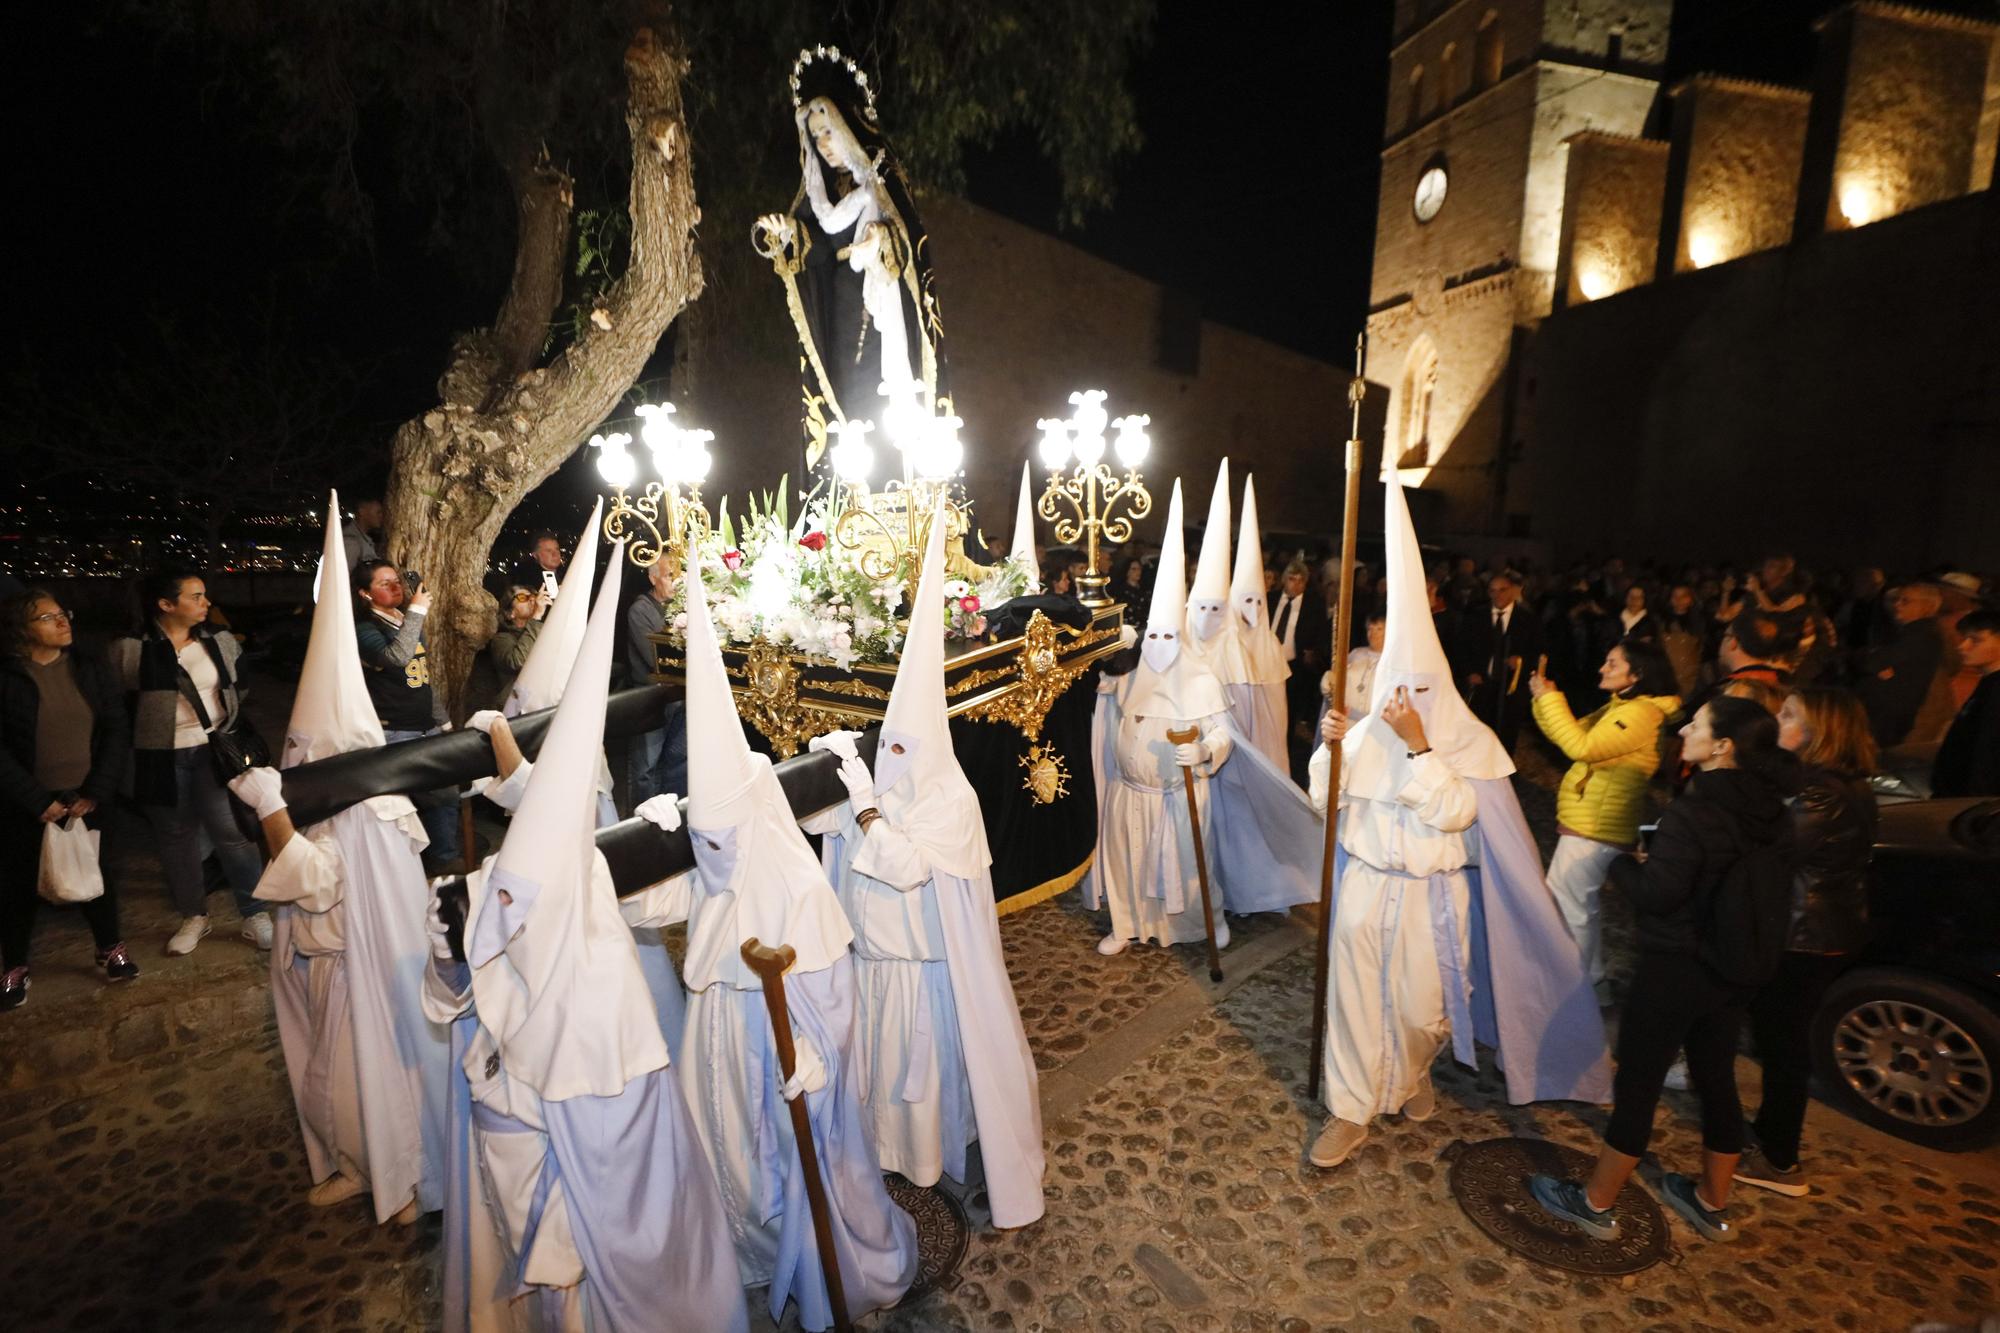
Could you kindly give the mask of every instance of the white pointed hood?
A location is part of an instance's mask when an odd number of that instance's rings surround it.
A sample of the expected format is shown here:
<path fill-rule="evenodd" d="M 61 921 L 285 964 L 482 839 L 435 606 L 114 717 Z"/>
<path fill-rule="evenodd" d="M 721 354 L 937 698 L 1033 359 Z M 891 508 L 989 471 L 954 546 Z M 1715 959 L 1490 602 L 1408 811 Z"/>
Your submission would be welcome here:
<path fill-rule="evenodd" d="M 508 695 L 503 711 L 511 717 L 552 707 L 559 702 L 583 642 L 590 605 L 603 500 L 600 495 L 574 549 L 569 569 L 565 572 L 554 603 Z"/>
<path fill-rule="evenodd" d="M 1192 642 L 1212 641 L 1224 629 L 1228 608 L 1230 572 L 1230 511 L 1228 459 L 1221 460 L 1212 494 L 1187 612 L 1187 623 Z"/>
<path fill-rule="evenodd" d="M 962 879 L 975 879 L 992 863 L 978 799 L 956 759 L 948 723 L 944 667 L 944 508 L 941 501 L 933 512 L 913 611 L 881 731 L 874 766 L 878 807 L 893 828 L 925 851 L 934 868 Z M 869 844 L 865 840 L 855 864 L 865 874 Z"/>
<path fill-rule="evenodd" d="M 1396 688 L 1405 687 L 1423 720 L 1429 747 L 1463 778 L 1496 779 L 1512 774 L 1515 766 L 1490 728 L 1476 718 L 1458 692 L 1430 610 L 1420 550 L 1400 483 L 1391 474 L 1386 482 L 1384 535 L 1389 596 L 1384 647 L 1374 675 L 1369 716 L 1346 736 L 1343 748 L 1343 790 L 1369 799 L 1393 800 L 1412 775 L 1407 745 L 1381 720 L 1382 706 Z"/>
<path fill-rule="evenodd" d="M 1270 627 L 1268 595 L 1263 581 L 1264 563 L 1253 476 L 1246 474 L 1230 597 L 1239 624 L 1243 627 L 1238 637 L 1244 648 L 1245 682 L 1268 685 L 1289 679 L 1290 668 L 1283 658 L 1282 649 Z"/>
<path fill-rule="evenodd" d="M 686 821 L 696 861 L 694 902 L 690 913 L 682 982 L 693 993 L 720 982 L 737 989 L 761 990 L 760 979 L 742 963 L 739 948 L 751 937 L 772 948 L 787 944 L 796 951 L 795 972 L 823 971 L 845 953 L 853 932 L 819 861 L 803 835 L 768 757 L 750 751 L 731 691 L 697 561 L 690 561 L 687 572 L 685 654 L 689 779 Z"/>
<path fill-rule="evenodd" d="M 356 750 L 379 748 L 385 744 L 384 733 L 366 686 L 357 641 L 354 599 L 349 591 L 350 573 L 345 560 L 337 493 L 330 491 L 312 626 L 280 762 L 282 769 Z"/>
<path fill-rule="evenodd" d="M 1134 682 L 1122 706 L 1133 715 L 1194 719 L 1225 711 L 1226 703 L 1220 682 L 1208 667 L 1182 648 L 1187 594 L 1181 486 L 1177 478 L 1172 488 L 1147 624 L 1140 639 L 1141 663 L 1133 672 Z"/>
<path fill-rule="evenodd" d="M 632 1079 L 668 1064 L 668 1054 L 632 936 L 619 911 L 609 870 L 596 848 L 596 776 L 601 756 L 624 543 L 620 541 L 587 626 L 577 659 L 499 853 L 482 872 L 470 878 L 466 948 L 480 1021 L 496 1037 L 507 1072 L 547 1100 L 618 1095 Z"/>
<path fill-rule="evenodd" d="M 1029 464 L 1024 461 L 1015 517 L 1015 522 L 1010 557 L 1025 564 L 1029 572 L 1028 592 L 1034 594 L 1044 591 L 1040 584 L 1040 572 L 1035 550 L 1033 523 L 1034 513 Z"/>

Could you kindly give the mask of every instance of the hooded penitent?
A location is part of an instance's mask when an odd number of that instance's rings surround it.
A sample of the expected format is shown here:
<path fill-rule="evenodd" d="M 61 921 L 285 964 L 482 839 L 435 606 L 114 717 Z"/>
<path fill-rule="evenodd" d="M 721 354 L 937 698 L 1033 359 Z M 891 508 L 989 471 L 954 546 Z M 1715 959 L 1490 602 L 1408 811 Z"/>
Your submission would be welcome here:
<path fill-rule="evenodd" d="M 853 934 L 818 861 L 801 832 L 768 757 L 751 752 L 730 690 L 699 567 L 691 561 L 687 570 L 686 693 L 690 789 L 685 817 L 693 837 L 700 888 L 708 898 L 727 896 L 727 904 L 706 901 L 691 917 L 682 977 L 689 992 L 698 992 L 719 981 L 743 990 L 760 990 L 759 977 L 742 963 L 738 950 L 752 937 L 771 948 L 789 944 L 797 954 L 792 974 L 823 970 L 844 955 Z"/>
<path fill-rule="evenodd" d="M 1235 611 L 1246 632 L 1242 636 L 1249 682 L 1275 686 L 1289 678 L 1290 668 L 1283 658 L 1281 647 L 1270 628 L 1268 595 L 1264 583 L 1264 565 L 1253 476 L 1246 475 L 1230 596 Z"/>
<path fill-rule="evenodd" d="M 1220 463 L 1210 503 L 1186 614 L 1189 641 L 1197 652 L 1210 658 L 1212 667 L 1222 658 L 1224 646 L 1234 639 L 1229 614 L 1230 515 L 1228 461 L 1226 457 Z"/>
<path fill-rule="evenodd" d="M 1393 481 L 1386 486 L 1385 517 L 1386 574 L 1390 598 L 1382 653 L 1376 668 L 1368 717 L 1344 738 L 1343 788 L 1347 793 L 1391 802 L 1410 779 L 1408 748 L 1382 719 L 1383 702 L 1399 687 L 1408 688 L 1411 703 L 1422 718 L 1429 746 L 1461 776 L 1472 779 L 1503 779 L 1514 772 L 1514 765 L 1491 729 L 1478 720 L 1455 688 L 1453 674 L 1437 635 L 1427 598 L 1425 571 L 1401 486 Z"/>
<path fill-rule="evenodd" d="M 1497 1049 L 1511 1102 L 1561 1099 L 1603 1102 L 1610 1096 L 1610 1072 L 1602 1020 L 1582 960 L 1543 878 L 1540 856 L 1509 780 L 1514 767 L 1491 730 L 1473 716 L 1455 689 L 1423 591 L 1425 583 L 1419 547 L 1401 487 L 1392 476 L 1386 486 L 1384 527 L 1390 597 L 1384 647 L 1367 721 L 1349 732 L 1344 742 L 1342 788 L 1346 794 L 1393 805 L 1413 774 L 1407 747 L 1381 719 L 1382 705 L 1398 685 L 1408 689 L 1432 750 L 1475 789 L 1478 816 L 1465 837 L 1474 855 L 1463 868 L 1470 882 L 1469 958 L 1456 961 L 1440 955 L 1454 1054 L 1463 1064 L 1475 1064 L 1474 1039 Z M 1439 938 L 1451 938 L 1450 926 L 1438 924 Z M 1343 811 L 1342 819 L 1367 817 Z"/>
<path fill-rule="evenodd" d="M 829 1327 L 831 1313 L 789 1118 L 780 1094 L 781 1074 L 760 980 L 739 958 L 745 941 L 793 948 L 797 958 L 782 980 L 800 1057 L 802 1085 L 827 1194 L 829 1219 L 850 1316 L 894 1304 L 918 1270 L 914 1225 L 888 1197 L 860 1111 L 851 1056 L 856 1001 L 849 945 L 853 931 L 821 866 L 804 839 L 768 758 L 750 752 L 730 690 L 698 566 L 688 568 L 686 667 L 690 789 L 685 817 L 696 861 L 689 896 L 684 977 L 689 993 L 682 1077 L 730 1211 L 739 1275 L 746 1285 L 768 1284 L 768 1307 L 775 1322 L 796 1297 L 801 1325 L 811 1331 Z"/>
<path fill-rule="evenodd" d="M 466 949 L 480 1021 L 496 1038 L 509 1077 L 532 1088 L 543 1100 L 616 1095 L 635 1077 L 667 1065 L 668 1055 L 635 951 L 596 851 L 596 776 L 601 757 L 620 563 L 614 560 L 589 621 L 574 669 L 499 852 L 486 873 L 470 884 Z"/>
<path fill-rule="evenodd" d="M 944 961 L 971 1100 L 993 1219 L 1001 1227 L 1025 1226 L 1042 1216 L 1044 1157 L 1035 1065 L 1025 1037 L 999 937 L 983 817 L 978 798 L 955 757 L 947 714 L 943 636 L 945 512 L 941 503 L 932 516 L 916 601 L 876 750 L 874 775 L 877 807 L 892 834 L 914 845 L 931 878 L 916 891 L 930 894 L 945 939 Z M 897 872 L 875 865 L 872 856 L 883 840 L 864 835 L 851 860 L 852 872 L 878 880 L 878 891 L 899 898 Z M 939 1056 L 930 1048 L 947 1046 L 918 1022 L 891 1043 L 913 1053 L 905 1066 L 920 1069 Z M 885 969 L 931 967 L 932 962 L 902 962 L 874 964 Z M 867 956 L 866 940 L 857 939 L 857 951 Z"/>
<path fill-rule="evenodd" d="M 603 502 L 600 496 L 576 544 L 568 570 L 564 573 L 555 602 L 546 613 L 544 624 L 510 690 L 503 711 L 510 717 L 556 706 L 573 671 L 583 641 L 590 608 L 599 526 Z"/>
<path fill-rule="evenodd" d="M 419 856 L 425 838 L 410 801 L 398 795 L 372 798 L 298 831 L 266 869 L 257 896 L 276 905 L 271 968 L 274 1009 L 314 1181 L 330 1177 L 346 1158 L 368 1181 L 378 1222 L 398 1212 L 414 1193 L 425 1210 L 442 1206 L 448 1053 L 445 1031 L 424 1019 L 418 991 L 428 944 L 423 922 L 427 892 Z M 330 495 L 317 603 L 280 765 L 286 767 L 383 745 L 383 734 L 363 678 L 345 577 L 337 495 Z"/>
<path fill-rule="evenodd" d="M 1034 505 L 1032 497 L 1029 464 L 1024 461 L 1017 505 L 1010 557 L 1024 564 L 1029 571 L 1028 592 L 1033 593 L 1042 592 L 1039 569 L 1036 558 L 1033 529 Z"/>
<path fill-rule="evenodd" d="M 470 1034 L 461 1026 L 458 1075 L 464 1078 L 452 1207 L 447 1208 L 446 1326 L 653 1328 L 666 1308 L 685 1326 L 741 1332 L 748 1315 L 732 1265 L 729 1220 L 661 1033 L 630 931 L 619 911 L 608 867 L 595 847 L 595 772 L 600 759 L 623 551 L 619 542 L 521 803 L 498 855 L 469 879 L 465 944 L 476 1022 Z"/>
<path fill-rule="evenodd" d="M 1126 713 L 1193 720 L 1226 712 L 1227 706 L 1220 681 L 1205 665 L 1183 650 L 1187 593 L 1181 488 L 1178 478 L 1172 487 L 1148 620 L 1140 640 L 1141 662 L 1122 707 Z"/>

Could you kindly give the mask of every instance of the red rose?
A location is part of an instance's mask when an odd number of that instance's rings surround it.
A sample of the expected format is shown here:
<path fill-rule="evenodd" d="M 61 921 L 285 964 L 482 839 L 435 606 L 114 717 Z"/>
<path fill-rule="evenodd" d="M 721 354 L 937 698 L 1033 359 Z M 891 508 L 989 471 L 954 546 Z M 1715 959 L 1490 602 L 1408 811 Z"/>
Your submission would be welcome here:
<path fill-rule="evenodd" d="M 802 536 L 799 540 L 799 544 L 807 549 L 817 552 L 825 547 L 827 538 L 824 531 L 811 531 Z"/>
<path fill-rule="evenodd" d="M 975 595 L 968 595 L 958 600 L 961 611 L 969 615 L 977 613 L 980 609 L 981 604 L 979 598 Z"/>
<path fill-rule="evenodd" d="M 733 548 L 724 552 L 722 558 L 725 568 L 733 572 L 740 569 L 743 563 L 744 557 L 742 550 Z"/>

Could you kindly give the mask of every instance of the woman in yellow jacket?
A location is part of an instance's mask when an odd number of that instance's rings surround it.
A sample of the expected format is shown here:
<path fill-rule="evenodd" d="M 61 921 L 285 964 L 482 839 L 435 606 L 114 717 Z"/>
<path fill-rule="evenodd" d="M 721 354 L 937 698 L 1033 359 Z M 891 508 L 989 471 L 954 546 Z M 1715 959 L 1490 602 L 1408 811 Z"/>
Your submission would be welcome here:
<path fill-rule="evenodd" d="M 1559 785 L 1557 810 L 1559 841 L 1545 876 L 1595 983 L 1603 981 L 1604 971 L 1599 898 L 1613 860 L 1637 846 L 1638 828 L 1646 810 L 1646 785 L 1658 765 L 1660 731 L 1679 709 L 1671 663 L 1654 643 L 1627 639 L 1608 650 L 1598 683 L 1612 698 L 1579 722 L 1561 691 L 1538 672 L 1530 679 L 1533 715 L 1542 732 L 1574 762 Z"/>

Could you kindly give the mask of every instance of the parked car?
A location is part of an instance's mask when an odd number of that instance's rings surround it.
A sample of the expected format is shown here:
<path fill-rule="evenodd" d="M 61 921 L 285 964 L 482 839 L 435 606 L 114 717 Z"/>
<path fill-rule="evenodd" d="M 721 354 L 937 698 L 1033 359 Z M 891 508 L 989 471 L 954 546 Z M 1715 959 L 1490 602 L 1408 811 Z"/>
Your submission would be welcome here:
<path fill-rule="evenodd" d="M 2000 1133 L 2000 905 L 2000 799 L 1985 798 L 1884 802 L 1869 892 L 1874 938 L 1828 991 L 1813 1026 L 1814 1065 L 1831 1103 L 1878 1128 L 1924 1146 L 1952 1151 L 1979 1147 Z"/>

